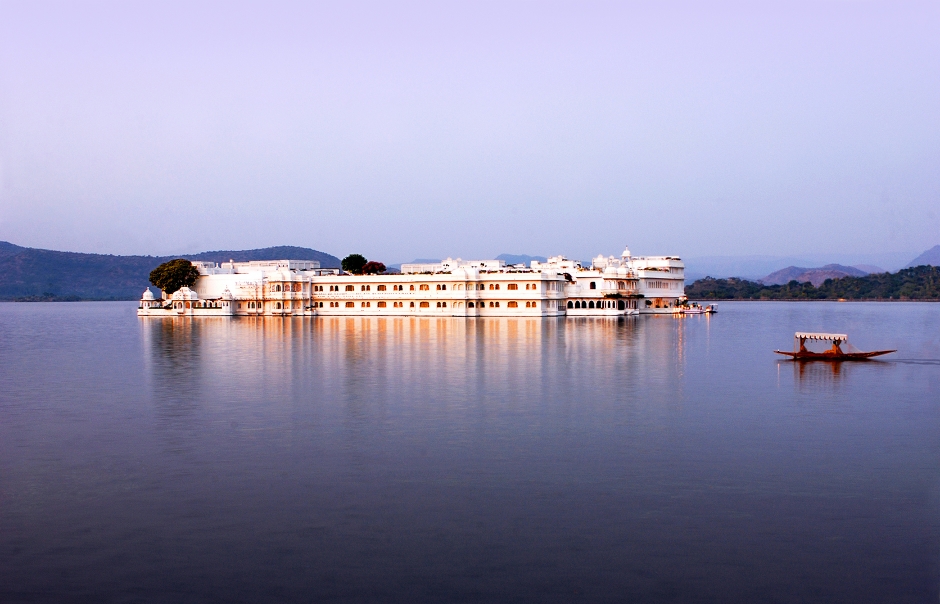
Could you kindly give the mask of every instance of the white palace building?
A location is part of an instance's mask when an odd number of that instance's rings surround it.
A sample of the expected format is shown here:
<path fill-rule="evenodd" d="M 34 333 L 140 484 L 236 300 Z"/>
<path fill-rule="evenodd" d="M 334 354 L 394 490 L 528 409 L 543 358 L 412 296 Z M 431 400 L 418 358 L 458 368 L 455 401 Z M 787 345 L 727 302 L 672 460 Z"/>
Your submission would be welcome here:
<path fill-rule="evenodd" d="M 318 262 L 294 260 L 215 263 L 195 262 L 200 274 L 193 288 L 185 288 L 157 299 L 148 288 L 141 299 L 138 312 L 139 316 L 356 316 L 458 316 L 462 317 L 511 316 L 540 317 L 575 316 L 618 316 L 642 314 L 672 314 L 684 300 L 684 265 L 678 257 L 634 257 L 627 248 L 620 257 L 598 255 L 587 268 L 562 256 L 550 257 L 547 262 L 532 261 L 530 266 L 506 264 L 498 260 L 470 261 L 448 259 L 435 264 L 403 264 L 401 274 L 353 275 L 334 269 L 321 269 Z"/>

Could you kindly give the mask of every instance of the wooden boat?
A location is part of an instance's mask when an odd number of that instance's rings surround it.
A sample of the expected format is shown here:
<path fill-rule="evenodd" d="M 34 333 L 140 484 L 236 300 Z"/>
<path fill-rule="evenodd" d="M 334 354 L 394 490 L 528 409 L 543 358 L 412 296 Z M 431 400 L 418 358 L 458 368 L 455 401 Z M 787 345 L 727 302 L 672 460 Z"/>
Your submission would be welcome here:
<path fill-rule="evenodd" d="M 796 332 L 794 338 L 794 352 L 775 350 L 775 353 L 790 357 L 795 360 L 813 360 L 836 361 L 866 360 L 873 357 L 895 352 L 897 350 L 884 350 L 867 352 L 857 351 L 843 351 L 842 346 L 851 346 L 847 341 L 848 336 L 844 334 L 801 332 Z M 807 340 L 822 341 L 832 341 L 832 347 L 823 352 L 814 352 L 807 349 L 805 344 Z"/>

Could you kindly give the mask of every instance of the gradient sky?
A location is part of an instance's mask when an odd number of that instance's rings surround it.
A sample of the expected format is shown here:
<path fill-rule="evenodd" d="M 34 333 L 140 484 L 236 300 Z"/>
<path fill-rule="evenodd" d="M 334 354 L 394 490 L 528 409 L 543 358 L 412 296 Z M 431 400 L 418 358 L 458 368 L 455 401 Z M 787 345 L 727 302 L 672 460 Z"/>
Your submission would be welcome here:
<path fill-rule="evenodd" d="M 635 253 L 693 255 L 919 252 L 940 242 L 940 2 L 899 1 L 559 3 L 541 2 L 334 3 L 0 2 L 0 239 L 23 245 L 86 252 L 162 254 L 281 245 L 309 246 L 338 255 L 356 252 L 391 263 L 419 257 L 490 257 L 501 252 L 568 255 L 577 259 L 630 247 Z"/>

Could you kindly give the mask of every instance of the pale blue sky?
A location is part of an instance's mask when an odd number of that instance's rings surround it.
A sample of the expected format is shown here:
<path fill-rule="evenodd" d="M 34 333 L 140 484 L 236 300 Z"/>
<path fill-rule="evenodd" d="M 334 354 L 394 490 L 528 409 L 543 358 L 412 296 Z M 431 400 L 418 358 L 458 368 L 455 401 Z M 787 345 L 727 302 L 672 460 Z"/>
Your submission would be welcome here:
<path fill-rule="evenodd" d="M 503 252 L 587 256 L 617 252 L 627 242 L 636 253 L 687 255 L 917 253 L 940 241 L 940 2 L 555 2 L 334 3 L 53 3 L 0 1 L 0 239 L 24 245 L 77 251 L 156 254 L 290 244 L 308 246 L 339 255 L 355 251 L 390 263 L 420 257 L 490 257 Z"/>

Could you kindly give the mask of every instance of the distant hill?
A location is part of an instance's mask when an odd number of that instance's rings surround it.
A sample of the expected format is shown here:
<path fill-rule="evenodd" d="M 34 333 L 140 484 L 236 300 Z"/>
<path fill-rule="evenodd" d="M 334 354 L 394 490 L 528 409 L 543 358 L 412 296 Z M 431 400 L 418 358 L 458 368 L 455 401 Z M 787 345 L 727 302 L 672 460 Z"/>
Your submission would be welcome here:
<path fill-rule="evenodd" d="M 791 266 L 774 272 L 759 280 L 760 283 L 771 285 L 782 285 L 794 280 L 801 283 L 809 282 L 818 287 L 828 279 L 838 279 L 843 277 L 852 276 L 860 277 L 869 274 L 869 272 L 856 267 L 845 266 L 837 264 L 830 264 L 817 268 L 810 268 Z"/>
<path fill-rule="evenodd" d="M 881 273 L 827 280 L 817 287 L 810 283 L 793 280 L 785 284 L 771 285 L 737 278 L 721 279 L 706 278 L 698 280 L 686 287 L 685 292 L 690 300 L 833 300 L 837 299 L 856 300 L 940 300 L 940 266 L 919 266 L 900 270 L 896 273 Z"/>
<path fill-rule="evenodd" d="M 747 256 L 682 256 L 686 268 L 685 273 L 689 281 L 708 276 L 719 278 L 734 277 L 757 281 L 774 272 L 790 266 L 801 267 L 819 267 L 831 263 L 857 268 L 868 273 L 875 273 L 898 270 L 906 266 L 915 254 L 908 252 L 891 252 L 887 253 L 867 252 L 865 253 L 834 253 L 782 256 L 759 255 Z"/>
<path fill-rule="evenodd" d="M 217 251 L 169 256 L 126 256 L 65 252 L 24 247 L 0 241 L 0 300 L 136 300 L 148 285 L 150 271 L 163 262 L 175 258 L 214 262 L 287 259 L 318 260 L 324 268 L 338 268 L 341 262 L 334 256 L 308 248 L 284 246 L 251 250 Z"/>
<path fill-rule="evenodd" d="M 532 256 L 521 254 L 517 255 L 504 253 L 497 256 L 495 260 L 503 260 L 507 265 L 524 264 L 528 266 L 533 259 L 540 262 L 547 262 L 547 258 L 543 256 Z"/>
<path fill-rule="evenodd" d="M 923 253 L 913 260 L 907 265 L 907 268 L 925 265 L 940 266 L 940 245 L 936 245 Z"/>

